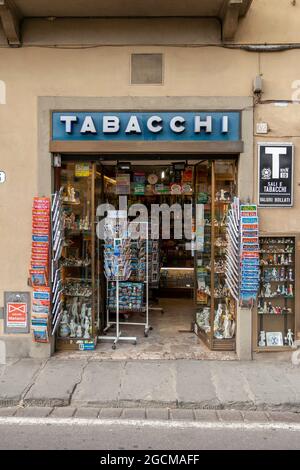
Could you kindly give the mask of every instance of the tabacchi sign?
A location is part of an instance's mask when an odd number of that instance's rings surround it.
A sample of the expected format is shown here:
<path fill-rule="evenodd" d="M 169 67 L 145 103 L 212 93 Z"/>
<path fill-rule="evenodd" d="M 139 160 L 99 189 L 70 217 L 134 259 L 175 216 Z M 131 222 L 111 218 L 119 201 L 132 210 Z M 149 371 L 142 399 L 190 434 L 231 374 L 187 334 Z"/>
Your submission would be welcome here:
<path fill-rule="evenodd" d="M 198 112 L 115 112 L 52 112 L 52 141 L 153 141 L 225 141 L 237 141 L 241 140 L 240 131 L 240 112 L 233 112 Z"/>
<path fill-rule="evenodd" d="M 290 143 L 259 143 L 258 148 L 259 193 L 258 195 L 260 207 L 293 207 L 293 172 L 294 146 Z"/>

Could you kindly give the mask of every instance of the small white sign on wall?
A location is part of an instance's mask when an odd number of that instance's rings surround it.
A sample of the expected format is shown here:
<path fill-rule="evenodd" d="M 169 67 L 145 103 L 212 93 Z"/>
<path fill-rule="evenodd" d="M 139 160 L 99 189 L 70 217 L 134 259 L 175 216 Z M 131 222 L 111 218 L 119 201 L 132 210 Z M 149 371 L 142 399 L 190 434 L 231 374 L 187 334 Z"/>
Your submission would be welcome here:
<path fill-rule="evenodd" d="M 4 171 L 0 171 L 0 184 L 4 183 L 6 180 L 6 173 Z"/>

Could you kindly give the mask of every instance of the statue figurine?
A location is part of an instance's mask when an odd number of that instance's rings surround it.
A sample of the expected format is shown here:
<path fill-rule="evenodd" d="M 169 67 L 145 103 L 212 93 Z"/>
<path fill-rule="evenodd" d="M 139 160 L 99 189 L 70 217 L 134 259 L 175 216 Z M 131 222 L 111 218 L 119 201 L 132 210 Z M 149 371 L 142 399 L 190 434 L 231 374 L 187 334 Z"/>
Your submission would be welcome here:
<path fill-rule="evenodd" d="M 75 190 L 73 186 L 72 188 L 71 186 L 70 191 L 69 201 L 73 203 L 76 203 L 75 192 Z"/>
<path fill-rule="evenodd" d="M 293 297 L 294 293 L 293 295 L 293 285 L 291 284 L 290 283 L 287 294 L 288 296 Z"/>
<path fill-rule="evenodd" d="M 72 338 L 76 337 L 76 324 L 73 318 L 72 317 L 70 324 L 70 337 Z"/>
<path fill-rule="evenodd" d="M 290 330 L 292 329 L 288 329 L 287 337 L 288 343 L 289 346 L 292 347 L 293 347 L 294 343 L 293 338 L 294 335 L 292 331 Z"/>
<path fill-rule="evenodd" d="M 88 216 L 86 216 L 83 223 L 83 230 L 89 230 L 90 226 L 89 225 L 89 220 Z"/>
<path fill-rule="evenodd" d="M 223 336 L 219 331 L 221 325 L 220 324 L 223 311 L 222 310 L 222 305 L 220 304 L 219 303 L 215 318 L 214 323 L 214 334 L 216 338 L 221 339 L 223 338 Z"/>
<path fill-rule="evenodd" d="M 271 284 L 269 283 L 267 283 L 265 289 L 265 297 L 268 298 L 272 297 Z"/>
<path fill-rule="evenodd" d="M 77 338 L 81 338 L 82 336 L 82 328 L 80 324 L 77 326 L 76 336 Z"/>
<path fill-rule="evenodd" d="M 220 197 L 219 200 L 222 201 L 226 201 L 225 195 L 225 191 L 222 189 L 221 189 L 220 193 Z"/>
<path fill-rule="evenodd" d="M 71 310 L 73 319 L 74 319 L 75 323 L 79 323 L 78 306 L 78 298 L 74 296 Z"/>
<path fill-rule="evenodd" d="M 229 339 L 232 338 L 231 329 L 231 321 L 230 319 L 228 310 L 226 308 L 226 312 L 224 320 L 224 337 L 225 339 Z"/>
<path fill-rule="evenodd" d="M 90 325 L 88 317 L 86 315 L 85 319 L 84 328 L 85 328 L 84 339 L 90 339 L 90 336 L 89 331 Z"/>
<path fill-rule="evenodd" d="M 86 303 L 82 303 L 81 310 L 81 316 L 80 314 L 81 320 L 81 325 L 83 328 L 84 324 L 84 323 L 86 315 Z"/>
<path fill-rule="evenodd" d="M 68 337 L 70 334 L 70 329 L 69 325 L 68 316 L 67 310 L 64 310 L 63 313 L 60 324 L 59 331 L 59 336 L 63 338 Z"/>
<path fill-rule="evenodd" d="M 260 334 L 259 348 L 260 347 L 265 347 L 266 345 L 266 335 L 265 331 L 261 331 Z"/>

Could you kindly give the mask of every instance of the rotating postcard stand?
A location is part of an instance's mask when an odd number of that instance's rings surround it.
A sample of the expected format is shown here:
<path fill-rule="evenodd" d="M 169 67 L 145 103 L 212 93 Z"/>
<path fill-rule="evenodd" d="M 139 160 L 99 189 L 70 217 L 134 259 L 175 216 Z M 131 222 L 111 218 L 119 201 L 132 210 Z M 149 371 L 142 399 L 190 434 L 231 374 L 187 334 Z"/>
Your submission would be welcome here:
<path fill-rule="evenodd" d="M 138 339 L 135 337 L 123 336 L 119 326 L 123 324 L 127 325 L 144 326 L 144 334 L 146 338 L 150 329 L 149 323 L 148 290 L 148 222 L 137 222 L 139 228 L 146 224 L 145 229 L 140 232 L 140 235 L 135 232 L 135 236 L 128 230 L 127 213 L 122 211 L 110 211 L 104 228 L 104 238 L 105 242 L 104 253 L 105 274 L 107 281 L 107 325 L 104 330 L 104 334 L 115 325 L 117 333 L 113 336 L 100 336 L 99 339 L 113 341 L 112 349 L 116 349 L 116 344 L 120 341 L 130 341 L 136 344 Z M 145 312 L 146 316 L 145 322 L 127 322 L 120 321 L 120 313 L 124 313 L 138 312 Z M 112 310 L 115 314 L 115 321 L 110 321 L 110 313 Z M 132 222 L 128 225 L 132 230 L 136 222 Z M 142 305 L 145 291 L 145 306 Z M 127 301 L 131 297 L 131 302 Z"/>

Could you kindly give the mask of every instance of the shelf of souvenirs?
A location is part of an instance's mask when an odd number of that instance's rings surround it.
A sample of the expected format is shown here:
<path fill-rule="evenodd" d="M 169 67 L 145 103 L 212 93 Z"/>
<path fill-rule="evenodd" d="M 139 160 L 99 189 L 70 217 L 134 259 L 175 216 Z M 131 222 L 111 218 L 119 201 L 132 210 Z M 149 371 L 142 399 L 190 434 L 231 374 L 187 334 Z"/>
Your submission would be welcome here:
<path fill-rule="evenodd" d="M 91 267 L 91 259 L 88 258 L 84 259 L 80 259 L 73 257 L 69 257 L 71 258 L 65 258 L 62 260 L 61 261 L 60 266 L 64 268 L 77 268 L 84 269 L 90 267 Z"/>
<path fill-rule="evenodd" d="M 260 262 L 260 267 L 264 268 L 281 267 L 294 267 L 295 263 L 276 264 L 261 264 Z"/>
<path fill-rule="evenodd" d="M 294 315 L 294 313 L 292 309 L 287 307 L 282 307 L 278 305 L 274 306 L 270 303 L 267 304 L 266 301 L 264 307 L 259 307 L 257 311 L 258 315 L 268 315 L 275 316 Z"/>
<path fill-rule="evenodd" d="M 278 238 L 278 239 L 275 237 L 262 237 L 264 236 L 260 237 L 260 244 L 263 245 L 263 244 L 274 245 L 289 244 L 294 245 L 295 243 L 294 239 L 290 238 Z M 273 239 L 276 238 L 276 241 Z"/>

